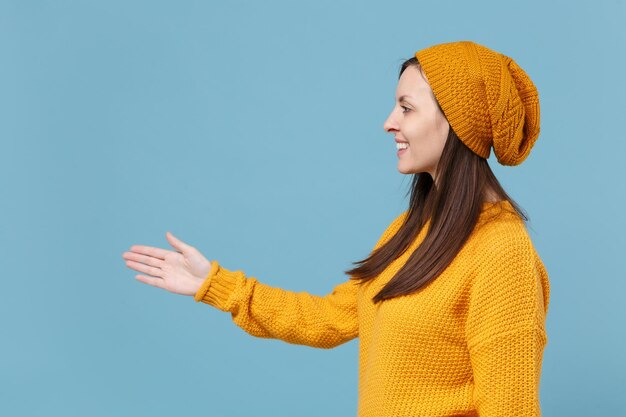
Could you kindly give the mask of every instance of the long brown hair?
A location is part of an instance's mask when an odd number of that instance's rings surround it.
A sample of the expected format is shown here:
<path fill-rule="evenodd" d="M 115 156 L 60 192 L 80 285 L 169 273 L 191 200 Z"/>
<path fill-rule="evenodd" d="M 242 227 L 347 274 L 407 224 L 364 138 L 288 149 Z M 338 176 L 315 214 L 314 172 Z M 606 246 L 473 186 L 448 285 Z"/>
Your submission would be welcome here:
<path fill-rule="evenodd" d="M 518 216 L 526 222 L 530 219 L 527 215 L 504 190 L 490 168 L 486 159 L 475 154 L 461 141 L 450 125 L 448 137 L 437 167 L 437 185 L 428 172 L 413 174 L 409 206 L 406 216 L 398 232 L 377 248 L 365 259 L 352 263 L 360 266 L 343 272 L 362 283 L 375 278 L 386 269 L 389 264 L 405 252 L 430 218 L 430 224 L 423 241 L 410 256 L 405 264 L 395 275 L 372 299 L 375 303 L 398 296 L 411 294 L 438 277 L 441 273 L 452 261 L 468 239 L 478 220 L 489 189 L 495 194 L 497 201 L 506 200 L 511 204 Z M 402 64 L 399 76 L 410 66 L 416 66 L 421 73 L 420 63 L 413 56 Z"/>

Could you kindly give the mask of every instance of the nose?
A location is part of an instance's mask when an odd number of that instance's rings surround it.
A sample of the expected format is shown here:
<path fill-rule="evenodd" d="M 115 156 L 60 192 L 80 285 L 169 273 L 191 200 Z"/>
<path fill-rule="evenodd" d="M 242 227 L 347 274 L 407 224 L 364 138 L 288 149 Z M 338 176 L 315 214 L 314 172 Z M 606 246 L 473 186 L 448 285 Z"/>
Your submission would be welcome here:
<path fill-rule="evenodd" d="M 397 124 L 393 117 L 393 111 L 388 117 L 384 123 L 383 126 L 383 130 L 384 128 L 385 132 L 390 132 L 394 130 L 398 130 Z"/>

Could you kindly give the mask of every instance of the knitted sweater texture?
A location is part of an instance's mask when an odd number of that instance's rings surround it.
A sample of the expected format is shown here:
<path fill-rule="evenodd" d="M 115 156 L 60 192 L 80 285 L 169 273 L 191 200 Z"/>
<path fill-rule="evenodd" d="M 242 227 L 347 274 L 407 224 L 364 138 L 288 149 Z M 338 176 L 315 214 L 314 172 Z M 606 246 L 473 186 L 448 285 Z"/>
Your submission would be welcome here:
<path fill-rule="evenodd" d="M 512 213 L 513 207 L 506 201 L 494 203 L 484 203 L 477 226 L 452 263 L 435 279 L 415 293 L 374 304 L 371 299 L 398 271 L 425 236 L 429 223 L 420 231 L 410 247 L 377 277 L 363 284 L 350 279 L 335 286 L 331 293 L 320 296 L 268 286 L 240 271 L 227 270 L 215 260 L 205 281 L 194 299 L 231 313 L 233 322 L 253 336 L 320 348 L 332 348 L 359 337 L 358 417 L 452 417 L 469 416 L 492 417 L 541 417 L 539 391 L 543 352 L 548 340 L 545 327 L 550 292 L 547 272 L 532 243 L 522 219 Z M 385 243 L 401 227 L 406 211 L 392 221 L 375 245 L 374 250 Z"/>

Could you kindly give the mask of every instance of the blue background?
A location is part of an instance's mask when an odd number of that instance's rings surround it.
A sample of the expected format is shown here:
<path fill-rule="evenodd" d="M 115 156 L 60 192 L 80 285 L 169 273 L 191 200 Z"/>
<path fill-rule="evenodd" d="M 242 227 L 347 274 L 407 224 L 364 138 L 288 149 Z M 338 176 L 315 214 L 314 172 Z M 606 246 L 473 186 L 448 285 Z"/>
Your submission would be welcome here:
<path fill-rule="evenodd" d="M 518 167 L 502 167 L 493 156 L 488 161 L 505 188 L 530 215 L 529 232 L 550 274 L 551 294 L 540 394 L 544 416 L 626 415 L 625 259 L 624 162 L 626 147 L 620 123 L 624 121 L 626 8 L 624 0 L 586 2 L 460 2 L 232 1 L 0 1 L 0 142 L 2 288 L 0 292 L 0 415 L 19 416 L 207 415 L 212 416 L 352 416 L 357 406 L 358 339 L 328 351 L 252 337 L 233 324 L 229 314 L 137 281 L 120 256 L 135 243 L 171 249 L 164 236 L 167 230 L 231 270 L 241 270 L 267 284 L 322 295 L 347 278 L 342 272 L 367 255 L 388 223 L 406 208 L 410 177 L 399 173 L 393 137 L 381 128 L 394 102 L 399 65 L 417 50 L 442 42 L 470 39 L 513 57 L 538 86 L 541 100 L 541 134 L 528 159 Z"/>

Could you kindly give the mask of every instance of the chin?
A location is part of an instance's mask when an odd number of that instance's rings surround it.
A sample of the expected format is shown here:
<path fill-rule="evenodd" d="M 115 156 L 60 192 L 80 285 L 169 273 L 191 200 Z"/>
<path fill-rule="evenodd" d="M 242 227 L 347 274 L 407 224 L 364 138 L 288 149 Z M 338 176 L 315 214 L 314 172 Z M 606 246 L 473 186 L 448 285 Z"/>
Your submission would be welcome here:
<path fill-rule="evenodd" d="M 401 164 L 399 164 L 398 167 L 398 171 L 402 174 L 406 174 L 406 175 L 410 174 L 414 174 L 422 172 L 424 172 L 424 171 L 414 167 L 408 167 L 404 166 Z"/>

